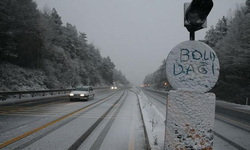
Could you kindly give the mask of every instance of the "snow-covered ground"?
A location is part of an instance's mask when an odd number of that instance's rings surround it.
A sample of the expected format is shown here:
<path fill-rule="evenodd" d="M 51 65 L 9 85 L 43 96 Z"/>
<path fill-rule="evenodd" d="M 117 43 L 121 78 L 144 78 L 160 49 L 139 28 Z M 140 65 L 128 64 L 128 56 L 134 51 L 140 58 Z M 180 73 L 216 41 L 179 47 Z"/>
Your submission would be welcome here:
<path fill-rule="evenodd" d="M 148 98 L 143 91 L 137 90 L 139 89 L 132 89 L 135 90 L 138 94 L 141 107 L 145 123 L 150 144 L 152 149 L 164 149 L 165 124 L 165 120 L 166 108 L 158 108 L 162 106 L 152 103 Z M 237 143 L 240 143 L 240 140 L 249 140 L 247 139 L 243 139 L 241 138 L 246 137 L 250 139 L 249 133 L 242 133 L 238 129 L 231 125 L 225 123 L 219 120 L 215 119 L 215 131 L 219 132 L 220 133 L 214 136 L 214 140 L 213 149 L 216 150 L 237 150 L 237 148 L 224 139 L 224 140 L 218 136 L 221 135 L 225 135 L 232 141 L 237 141 Z M 233 104 L 229 103 L 231 105 L 233 105 L 238 108 L 250 110 L 250 107 L 248 106 Z M 245 148 L 248 147 L 250 150 L 250 146 L 246 141 L 243 145 L 243 141 L 241 146 Z M 219 101 L 219 103 L 227 103 L 223 101 Z M 237 136 L 231 136 L 232 135 L 239 135 Z"/>
<path fill-rule="evenodd" d="M 135 88 L 131 89 L 137 93 L 138 93 L 139 100 L 147 132 L 151 148 L 152 150 L 164 149 L 165 123 L 166 106 L 164 105 L 157 105 L 149 99 L 145 93 Z M 241 142 L 242 140 L 247 141 L 246 140 L 250 141 L 250 139 L 249 133 L 247 133 L 235 127 L 220 120 L 215 119 L 215 126 L 214 130 L 218 134 L 215 134 L 214 139 L 214 150 L 237 150 L 237 148 L 224 139 L 221 138 L 220 135 L 227 136 L 225 137 L 231 141 L 238 143 L 241 146 L 245 148 L 249 148 L 250 150 L 250 146 L 249 142 Z M 37 97 L 33 98 L 13 99 L 9 99 L 5 101 L 1 101 L 0 104 L 10 103 L 14 103 L 24 101 L 29 101 L 44 98 L 63 96 L 67 95 L 68 94 L 63 94 L 61 95 L 50 95 Z M 250 110 L 250 106 L 249 106 L 234 104 L 222 101 L 218 101 L 218 105 L 223 104 L 231 105 L 237 108 L 244 110 Z M 246 139 L 246 137 L 249 138 L 249 139 Z"/>
<path fill-rule="evenodd" d="M 146 129 L 149 141 L 150 146 L 152 150 L 164 149 L 164 141 L 165 129 L 165 125 L 164 120 L 165 122 L 165 116 L 162 111 L 161 113 L 159 108 L 158 110 L 156 106 L 147 99 L 147 98 L 142 91 L 136 91 L 138 92 L 139 100 L 143 116 Z"/>

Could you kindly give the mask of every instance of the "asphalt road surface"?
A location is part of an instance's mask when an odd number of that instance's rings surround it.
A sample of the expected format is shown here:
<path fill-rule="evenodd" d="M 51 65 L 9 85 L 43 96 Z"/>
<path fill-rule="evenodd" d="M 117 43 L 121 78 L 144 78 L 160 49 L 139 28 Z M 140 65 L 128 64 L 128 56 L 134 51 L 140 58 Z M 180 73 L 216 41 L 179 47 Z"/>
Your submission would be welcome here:
<path fill-rule="evenodd" d="M 96 96 L 92 99 L 88 101 L 75 101 L 71 102 L 67 96 L 62 96 L 50 98 L 45 98 L 28 101 L 19 102 L 17 99 L 15 102 L 0 104 L 0 149 L 51 149 L 56 149 L 60 150 L 64 149 L 72 150 L 76 149 L 89 150 L 89 149 L 96 150 L 100 149 L 105 150 L 116 149 L 123 150 L 127 149 L 132 150 L 136 149 L 140 150 L 146 148 L 144 131 L 137 98 L 135 94 L 127 89 L 112 90 L 108 89 L 104 89 L 100 90 L 96 90 Z"/>

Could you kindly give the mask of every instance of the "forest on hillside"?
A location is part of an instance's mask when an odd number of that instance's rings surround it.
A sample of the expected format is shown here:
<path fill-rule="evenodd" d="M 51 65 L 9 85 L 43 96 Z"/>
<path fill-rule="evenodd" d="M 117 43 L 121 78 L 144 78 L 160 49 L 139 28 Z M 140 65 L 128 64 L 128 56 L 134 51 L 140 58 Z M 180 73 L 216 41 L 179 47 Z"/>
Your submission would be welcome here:
<path fill-rule="evenodd" d="M 239 7 L 237 8 L 232 16 L 227 17 L 223 16 L 216 25 L 211 27 L 207 32 L 204 40 L 202 41 L 204 42 L 214 49 L 217 55 L 220 62 L 220 74 L 219 79 L 215 87 L 211 91 L 215 93 L 218 99 L 224 100 L 237 103 L 244 104 L 246 103 L 246 98 L 250 98 L 250 0 L 246 0 L 245 6 Z M 153 73 L 146 76 L 144 80 L 144 84 L 149 84 L 153 85 L 153 88 L 160 89 L 164 88 L 163 82 L 167 82 L 166 74 L 165 59 L 161 65 L 158 70 Z M 167 90 L 171 89 L 170 84 L 165 89 Z"/>
<path fill-rule="evenodd" d="M 115 69 L 115 65 L 109 57 L 102 57 L 98 48 L 87 42 L 87 35 L 83 32 L 79 32 L 74 25 L 67 23 L 64 25 L 59 14 L 57 12 L 55 8 L 51 9 L 46 7 L 44 10 L 38 10 L 36 3 L 32 0 L 1 0 L 0 3 L 0 72 L 0 91 L 9 91 L 35 89 L 47 89 L 70 88 L 79 85 L 89 85 L 98 86 L 111 85 L 115 82 L 121 85 L 126 85 L 130 83 L 123 74 L 122 72 Z"/>

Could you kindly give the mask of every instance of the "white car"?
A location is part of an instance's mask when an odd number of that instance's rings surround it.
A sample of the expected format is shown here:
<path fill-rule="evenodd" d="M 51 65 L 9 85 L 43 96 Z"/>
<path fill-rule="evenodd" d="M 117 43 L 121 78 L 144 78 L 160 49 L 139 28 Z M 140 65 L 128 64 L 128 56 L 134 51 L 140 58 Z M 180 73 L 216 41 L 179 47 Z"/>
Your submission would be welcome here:
<path fill-rule="evenodd" d="M 95 95 L 95 92 L 91 86 L 79 86 L 81 87 L 76 87 L 75 90 L 71 91 L 71 94 L 70 92 L 69 97 L 71 101 L 76 100 L 89 100 L 89 98 L 92 98 L 93 99 Z"/>

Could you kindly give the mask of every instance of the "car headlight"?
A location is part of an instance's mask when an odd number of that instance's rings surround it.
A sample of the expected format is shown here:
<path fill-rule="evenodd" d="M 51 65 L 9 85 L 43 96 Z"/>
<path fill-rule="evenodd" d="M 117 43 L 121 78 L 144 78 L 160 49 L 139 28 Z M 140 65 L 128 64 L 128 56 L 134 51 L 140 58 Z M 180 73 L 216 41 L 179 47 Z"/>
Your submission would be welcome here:
<path fill-rule="evenodd" d="M 74 94 L 72 93 L 70 93 L 69 96 L 74 96 Z"/>
<path fill-rule="evenodd" d="M 111 87 L 111 89 L 114 89 L 114 87 Z"/>
<path fill-rule="evenodd" d="M 80 94 L 80 96 L 86 96 L 84 94 Z"/>
<path fill-rule="evenodd" d="M 117 87 L 114 88 L 117 89 Z"/>

